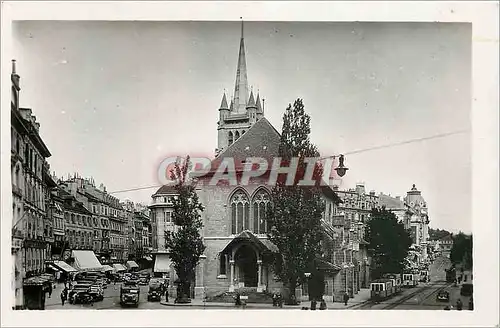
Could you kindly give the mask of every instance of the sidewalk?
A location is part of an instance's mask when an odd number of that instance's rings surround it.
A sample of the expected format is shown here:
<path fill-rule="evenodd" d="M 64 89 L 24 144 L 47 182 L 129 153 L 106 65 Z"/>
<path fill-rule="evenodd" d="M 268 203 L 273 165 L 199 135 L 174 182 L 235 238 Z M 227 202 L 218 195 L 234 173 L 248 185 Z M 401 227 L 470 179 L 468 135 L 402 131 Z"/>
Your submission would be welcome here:
<path fill-rule="evenodd" d="M 350 309 L 365 303 L 370 299 L 370 289 L 361 289 L 353 298 L 349 299 L 347 307 L 343 302 L 326 302 L 327 306 L 327 309 Z M 191 303 L 185 304 L 174 304 L 173 299 L 168 303 L 163 300 L 159 304 L 166 306 L 183 308 L 181 307 L 212 308 L 235 308 L 234 303 L 205 302 L 201 299 L 192 299 Z M 264 309 L 279 309 L 268 303 L 249 303 L 243 308 Z M 294 309 L 301 310 L 303 306 L 310 308 L 311 303 L 308 301 L 303 301 L 298 305 L 284 305 L 283 308 Z M 317 308 L 319 311 L 319 301 L 317 304 Z"/>

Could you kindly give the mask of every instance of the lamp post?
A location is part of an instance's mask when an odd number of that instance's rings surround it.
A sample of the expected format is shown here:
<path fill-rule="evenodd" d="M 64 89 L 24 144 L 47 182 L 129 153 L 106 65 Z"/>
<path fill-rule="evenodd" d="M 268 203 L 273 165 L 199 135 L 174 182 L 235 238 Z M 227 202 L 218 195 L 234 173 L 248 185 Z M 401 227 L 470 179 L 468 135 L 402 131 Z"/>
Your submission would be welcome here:
<path fill-rule="evenodd" d="M 309 297 L 311 297 L 311 310 L 316 310 L 316 301 L 314 295 L 311 296 L 310 294 L 311 290 L 310 282 L 311 274 L 310 272 L 305 272 L 304 275 L 308 280 L 308 293 Z"/>

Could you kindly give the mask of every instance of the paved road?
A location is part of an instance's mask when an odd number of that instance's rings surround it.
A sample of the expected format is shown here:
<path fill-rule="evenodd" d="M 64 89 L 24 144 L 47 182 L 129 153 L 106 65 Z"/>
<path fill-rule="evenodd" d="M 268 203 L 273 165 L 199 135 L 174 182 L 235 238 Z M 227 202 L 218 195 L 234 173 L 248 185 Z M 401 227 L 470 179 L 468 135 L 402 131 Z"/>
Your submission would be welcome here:
<path fill-rule="evenodd" d="M 446 277 L 445 269 L 449 268 L 451 264 L 449 258 L 439 257 L 429 267 L 431 283 L 435 282 L 432 287 L 420 293 L 414 297 L 409 299 L 403 303 L 394 307 L 394 309 L 401 310 L 415 310 L 419 309 L 424 310 L 443 310 L 447 305 L 455 307 L 457 300 L 461 299 L 463 306 L 463 310 L 467 310 L 470 297 L 460 295 L 460 291 L 461 285 L 455 286 L 444 282 Z M 450 294 L 450 301 L 448 302 L 437 301 L 436 297 L 439 290 L 447 290 Z M 464 271 L 464 275 L 467 275 L 468 281 L 466 282 L 471 282 L 472 275 L 470 271 Z M 460 275 L 460 270 L 458 270 L 457 277 Z M 438 285 L 441 280 L 442 284 Z"/>
<path fill-rule="evenodd" d="M 108 285 L 104 292 L 105 299 L 99 302 L 95 302 L 92 306 L 88 304 L 77 304 L 75 305 L 67 303 L 63 306 L 61 305 L 60 294 L 63 286 L 59 285 L 53 293 L 51 298 L 46 298 L 46 309 L 49 310 L 58 309 L 56 310 L 65 309 L 69 309 L 73 310 L 80 309 L 117 309 L 121 308 L 119 301 L 121 284 L 117 283 L 116 285 L 112 284 Z M 138 309 L 167 309 L 169 308 L 157 302 L 148 302 L 147 299 L 148 286 L 140 286 L 140 295 L 139 300 L 140 300 Z M 129 309 L 135 309 L 134 307 Z"/>

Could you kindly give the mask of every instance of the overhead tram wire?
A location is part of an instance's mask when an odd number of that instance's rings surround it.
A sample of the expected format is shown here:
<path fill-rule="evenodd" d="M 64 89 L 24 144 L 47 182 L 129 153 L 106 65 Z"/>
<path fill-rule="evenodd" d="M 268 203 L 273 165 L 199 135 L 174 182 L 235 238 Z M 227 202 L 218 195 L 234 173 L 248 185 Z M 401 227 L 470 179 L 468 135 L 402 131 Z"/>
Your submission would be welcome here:
<path fill-rule="evenodd" d="M 457 131 L 449 132 L 426 137 L 418 138 L 395 143 L 378 146 L 352 151 L 347 152 L 343 153 L 344 156 L 357 154 L 375 150 L 399 146 L 407 144 L 442 138 L 454 135 L 468 133 L 471 131 L 469 130 L 459 130 Z M 128 192 L 143 190 L 157 188 L 161 187 L 163 185 L 153 185 L 155 186 L 141 187 L 121 190 L 110 192 L 108 194 L 114 194 Z M 319 159 L 335 158 L 340 155 L 333 155 L 329 156 L 322 157 Z"/>

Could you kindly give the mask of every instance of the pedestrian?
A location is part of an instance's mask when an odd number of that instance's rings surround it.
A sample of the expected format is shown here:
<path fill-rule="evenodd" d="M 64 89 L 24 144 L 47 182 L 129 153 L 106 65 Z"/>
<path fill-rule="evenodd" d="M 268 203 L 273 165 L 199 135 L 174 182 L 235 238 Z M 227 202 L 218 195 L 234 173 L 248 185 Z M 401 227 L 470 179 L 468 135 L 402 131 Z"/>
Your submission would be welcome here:
<path fill-rule="evenodd" d="M 51 298 L 52 290 L 53 290 L 52 281 L 49 285 L 48 292 L 48 298 Z"/>
<path fill-rule="evenodd" d="M 67 289 L 65 288 L 64 288 L 61 293 L 60 297 L 61 297 L 62 306 L 64 306 L 66 299 L 67 295 L 66 293 Z"/>
<path fill-rule="evenodd" d="M 349 298 L 349 294 L 348 296 L 347 292 L 345 292 L 343 298 L 345 306 L 347 306 Z"/>
<path fill-rule="evenodd" d="M 168 284 L 166 288 L 165 289 L 165 293 L 166 301 L 168 304 L 169 300 L 169 297 Z"/>
<path fill-rule="evenodd" d="M 464 277 L 464 282 L 467 282 L 467 274 L 465 274 Z"/>
<path fill-rule="evenodd" d="M 461 311 L 463 306 L 461 299 L 458 299 L 458 300 L 456 304 L 457 310 Z"/>

